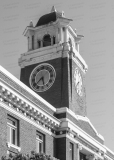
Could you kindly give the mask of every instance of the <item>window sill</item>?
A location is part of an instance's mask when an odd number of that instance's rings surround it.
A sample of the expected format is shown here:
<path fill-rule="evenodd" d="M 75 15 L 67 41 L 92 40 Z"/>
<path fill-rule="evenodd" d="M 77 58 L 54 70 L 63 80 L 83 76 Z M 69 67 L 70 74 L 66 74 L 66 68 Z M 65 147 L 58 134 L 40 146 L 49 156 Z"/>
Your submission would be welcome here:
<path fill-rule="evenodd" d="M 7 143 L 8 148 L 12 148 L 11 147 L 19 151 L 18 152 L 22 151 L 21 150 L 21 148 L 8 142 Z"/>

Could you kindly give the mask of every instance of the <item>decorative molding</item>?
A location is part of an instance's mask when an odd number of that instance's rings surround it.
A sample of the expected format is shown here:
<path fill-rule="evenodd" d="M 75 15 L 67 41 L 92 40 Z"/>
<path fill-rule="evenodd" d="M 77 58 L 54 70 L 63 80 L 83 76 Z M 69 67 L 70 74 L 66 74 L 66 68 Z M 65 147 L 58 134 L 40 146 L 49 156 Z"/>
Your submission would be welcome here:
<path fill-rule="evenodd" d="M 9 107 L 7 103 L 6 104 L 4 103 L 2 98 L 0 98 L 0 107 L 2 107 L 10 112 L 15 115 L 19 117 L 20 118 L 21 118 L 27 122 L 40 129 L 46 133 L 50 135 L 55 136 L 54 131 L 54 129 L 48 126 L 48 127 L 39 121 L 38 120 L 34 121 L 36 120 L 30 118 L 30 115 L 26 116 L 24 116 L 26 115 L 20 112 L 21 111 L 14 109 L 16 108 Z"/>
<path fill-rule="evenodd" d="M 54 107 L 49 103 L 37 94 L 27 86 L 23 83 L 10 73 L 1 66 L 0 67 L 0 79 L 1 79 L 0 81 L 6 84 L 4 85 L 13 88 L 11 89 L 15 91 L 16 89 L 16 93 L 18 93 L 27 99 L 29 99 L 31 102 L 36 103 L 36 105 L 38 105 L 41 103 L 45 105 L 46 105 L 47 108 L 54 112 L 56 111 L 56 108 Z M 24 93 L 27 93 L 27 98 L 26 95 Z M 37 104 L 37 100 L 39 103 Z"/>
<path fill-rule="evenodd" d="M 27 100 L 23 98 L 14 92 L 12 93 L 11 89 L 9 92 L 9 90 L 6 86 L 1 83 L 0 84 L 0 94 L 1 98 L 5 99 L 9 105 L 13 105 L 20 110 L 25 113 L 31 115 L 31 117 L 36 118 L 34 119 L 38 119 L 41 118 L 44 123 L 51 125 L 54 127 L 58 127 L 60 124 L 60 120 L 59 120 L 48 113 L 44 112 L 44 111 L 37 107 L 33 104 L 29 102 L 27 102 Z"/>
<path fill-rule="evenodd" d="M 102 139 L 104 142 L 104 137 L 102 135 L 98 134 L 97 130 L 96 130 L 88 118 L 83 116 L 77 115 L 72 111 L 66 107 L 62 107 L 64 108 L 60 108 L 56 109 L 56 113 L 58 114 L 67 112 L 68 113 L 77 120 L 81 120 L 89 123 L 92 128 L 98 137 Z M 61 120 L 62 120 L 62 119 L 61 118 Z"/>
<path fill-rule="evenodd" d="M 80 152 L 82 150 L 83 146 L 79 143 L 78 142 L 77 147 L 79 150 Z"/>
<path fill-rule="evenodd" d="M 88 155 L 85 157 L 89 160 L 97 160 L 99 158 L 94 154 L 89 154 L 91 155 Z"/>
<path fill-rule="evenodd" d="M 103 160 L 105 158 L 100 155 L 96 153 L 91 149 L 82 144 L 76 139 L 72 138 L 69 134 L 63 134 L 61 135 L 56 135 L 55 138 L 62 138 L 66 137 L 67 138 L 74 142 L 74 143 L 79 144 L 82 146 L 82 151 L 84 149 L 85 150 L 91 154 L 95 154 L 99 159 Z"/>
<path fill-rule="evenodd" d="M 19 153 L 21 151 L 21 147 L 19 147 L 8 142 L 7 143 L 8 148 L 12 147 L 13 148 L 18 150 Z"/>
<path fill-rule="evenodd" d="M 103 145 L 97 141 L 89 135 L 76 125 L 72 122 L 69 120 L 67 119 L 61 122 L 61 128 L 66 128 L 64 127 L 69 128 L 71 128 L 69 129 L 76 133 L 80 135 L 78 136 L 84 138 L 82 139 L 94 146 L 98 148 L 104 152 L 105 153 L 106 153 L 106 149 L 104 147 L 104 145 Z"/>

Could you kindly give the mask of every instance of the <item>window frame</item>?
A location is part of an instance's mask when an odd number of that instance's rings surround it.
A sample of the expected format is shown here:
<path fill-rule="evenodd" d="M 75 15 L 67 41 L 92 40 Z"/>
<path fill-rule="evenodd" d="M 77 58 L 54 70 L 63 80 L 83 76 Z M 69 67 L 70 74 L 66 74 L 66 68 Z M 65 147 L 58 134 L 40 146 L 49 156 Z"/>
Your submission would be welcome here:
<path fill-rule="evenodd" d="M 74 144 L 70 142 L 69 145 L 69 158 L 70 160 L 74 160 Z"/>
<path fill-rule="evenodd" d="M 7 143 L 12 146 L 19 146 L 19 121 L 13 117 L 9 115 L 7 117 Z M 11 124 L 8 120 L 9 120 L 13 123 L 15 123 L 15 125 Z M 14 134 L 15 133 L 13 136 L 13 130 L 15 131 Z M 15 139 L 13 141 L 12 137 L 13 138 Z M 8 133 L 8 129 L 9 127 L 9 131 Z M 14 135 L 16 137 L 13 137 Z"/>
<path fill-rule="evenodd" d="M 36 152 L 39 153 L 45 153 L 45 135 L 40 132 L 37 131 L 36 134 Z M 39 148 L 39 152 L 37 149 L 37 148 L 37 143 L 38 141 L 41 146 L 41 151 L 39 146 L 38 150 Z M 38 137 L 42 136 L 41 137 L 41 138 Z"/>

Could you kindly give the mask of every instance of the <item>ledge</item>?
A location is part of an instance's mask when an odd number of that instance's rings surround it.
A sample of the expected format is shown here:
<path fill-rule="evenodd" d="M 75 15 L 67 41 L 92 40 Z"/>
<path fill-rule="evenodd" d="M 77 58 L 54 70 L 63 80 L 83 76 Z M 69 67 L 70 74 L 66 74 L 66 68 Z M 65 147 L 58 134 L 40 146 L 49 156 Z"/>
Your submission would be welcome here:
<path fill-rule="evenodd" d="M 22 151 L 21 150 L 21 147 L 19 147 L 8 142 L 7 143 L 8 148 L 12 148 L 11 147 L 19 151 L 18 152 Z"/>

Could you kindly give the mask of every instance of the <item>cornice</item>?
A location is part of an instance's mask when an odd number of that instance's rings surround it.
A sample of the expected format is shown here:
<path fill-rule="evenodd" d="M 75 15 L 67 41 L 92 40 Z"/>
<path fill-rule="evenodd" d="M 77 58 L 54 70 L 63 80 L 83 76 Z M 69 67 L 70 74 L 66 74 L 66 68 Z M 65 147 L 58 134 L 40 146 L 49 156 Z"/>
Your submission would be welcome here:
<path fill-rule="evenodd" d="M 22 113 L 19 109 L 15 109 L 11 104 L 5 101 L 1 98 L 0 99 L 0 107 L 1 107 L 15 115 L 22 119 L 31 124 L 37 128 L 38 128 L 47 133 L 50 135 L 55 135 L 55 130 L 48 126 L 46 126 L 42 123 L 41 123 L 37 120 L 36 120 L 33 118 L 29 116 L 27 116 L 27 115 Z"/>
<path fill-rule="evenodd" d="M 102 155 L 98 152 L 97 151 L 97 150 L 87 146 L 89 146 L 89 144 L 85 145 L 87 144 L 80 142 L 77 138 L 73 137 L 70 133 L 66 134 L 62 134 L 62 132 L 60 135 L 56 135 L 56 138 L 61 138 L 65 137 L 69 139 L 74 142 L 74 143 L 78 145 L 79 149 L 79 150 L 83 150 L 83 149 L 87 151 L 89 155 L 93 155 L 92 154 L 96 156 L 97 157 L 99 158 L 97 159 L 102 159 L 103 160 L 104 159 L 103 155 Z"/>
<path fill-rule="evenodd" d="M 8 106 L 13 108 L 18 111 L 19 111 L 24 114 L 22 115 L 28 116 L 33 119 L 38 121 L 46 125 L 56 129 L 60 124 L 60 120 L 59 120 L 48 113 L 45 112 L 47 111 L 42 110 L 37 106 L 36 106 L 19 95 L 7 87 L 2 83 L 0 81 L 0 93 L 1 101 L 6 102 L 7 102 Z"/>
<path fill-rule="evenodd" d="M 40 104 L 41 104 L 45 106 L 45 108 L 48 108 L 45 110 L 50 110 L 52 112 L 56 112 L 56 108 L 54 107 L 41 97 L 32 90 L 27 86 L 23 83 L 10 73 L 1 66 L 0 67 L 0 79 L 1 83 L 2 83 L 6 86 L 12 89 L 13 92 L 14 90 L 14 92 L 19 94 L 27 100 L 31 101 L 31 102 L 37 106 L 38 105 L 40 109 L 39 103 Z"/>
<path fill-rule="evenodd" d="M 21 56 L 18 61 L 20 67 L 23 68 L 26 66 L 27 66 L 41 62 L 47 61 L 48 60 L 57 58 L 62 57 L 62 58 L 69 57 L 73 59 L 74 61 L 80 68 L 85 74 L 88 68 L 87 64 L 86 63 L 79 53 L 80 52 L 77 52 L 75 48 L 71 46 L 70 46 L 69 42 L 64 42 L 66 43 L 59 43 L 52 46 L 43 47 L 38 49 L 33 50 L 25 53 L 21 54 Z"/>
<path fill-rule="evenodd" d="M 82 117 L 84 116 L 77 115 L 72 111 L 66 107 L 62 107 L 64 108 L 58 108 L 56 111 L 57 114 L 63 113 L 67 112 L 65 113 L 68 113 L 77 120 L 80 120 L 88 122 L 93 129 L 97 136 L 104 141 L 104 137 L 102 135 L 98 134 L 97 130 L 96 130 L 90 121 L 87 117 Z"/>
<path fill-rule="evenodd" d="M 61 124 L 61 125 L 59 129 L 62 130 L 62 128 L 68 128 L 75 133 L 81 138 L 82 136 L 83 140 L 84 140 L 92 145 L 93 145 L 101 150 L 105 153 L 106 153 L 106 149 L 105 149 L 104 145 L 103 145 L 97 141 L 93 138 L 80 128 L 68 119 L 65 118 L 60 120 L 62 121 Z"/>

